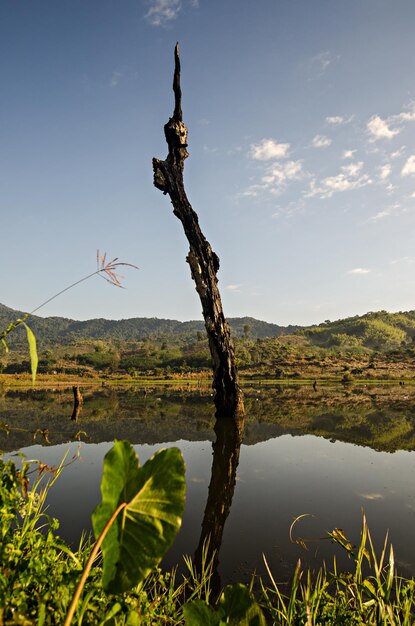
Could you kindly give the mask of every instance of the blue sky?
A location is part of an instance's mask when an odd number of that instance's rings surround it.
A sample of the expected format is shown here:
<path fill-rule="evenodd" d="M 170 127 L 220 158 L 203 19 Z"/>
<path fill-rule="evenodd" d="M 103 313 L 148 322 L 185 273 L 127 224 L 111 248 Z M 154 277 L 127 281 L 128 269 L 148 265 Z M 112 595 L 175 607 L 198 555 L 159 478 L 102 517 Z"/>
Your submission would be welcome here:
<path fill-rule="evenodd" d="M 145 317 L 201 319 L 201 309 L 185 259 L 188 249 L 180 222 L 173 216 L 169 200 L 153 187 L 151 157 L 166 157 L 163 126 L 173 111 L 172 79 L 174 42 L 180 41 L 184 120 L 189 129 L 189 155 L 185 168 L 186 189 L 206 236 L 221 259 L 219 281 L 226 316 L 252 316 L 279 324 L 307 324 L 383 309 L 392 311 L 415 309 L 415 3 L 411 0 L 133 0 L 2 0 L 0 4 L 0 131 L 1 303 L 27 311 L 95 268 L 96 249 L 141 267 L 138 271 L 124 269 L 126 290 L 116 289 L 95 277 L 43 308 L 42 315 L 58 315 L 79 319 Z"/>

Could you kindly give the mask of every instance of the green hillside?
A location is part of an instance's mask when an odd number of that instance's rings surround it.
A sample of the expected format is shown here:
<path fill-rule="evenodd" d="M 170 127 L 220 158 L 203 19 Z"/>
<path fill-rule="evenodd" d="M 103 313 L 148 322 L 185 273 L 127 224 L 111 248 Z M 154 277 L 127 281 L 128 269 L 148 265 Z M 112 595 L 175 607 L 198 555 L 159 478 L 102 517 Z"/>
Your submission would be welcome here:
<path fill-rule="evenodd" d="M 352 348 L 361 347 L 377 351 L 385 351 L 397 349 L 413 343 L 415 335 L 415 311 L 392 313 L 381 311 L 379 312 L 370 312 L 362 316 L 356 316 L 332 322 L 328 321 L 316 326 L 302 329 L 298 332 L 307 338 L 314 345 L 327 348 L 337 347 L 342 348 Z"/>
<path fill-rule="evenodd" d="M 304 328 L 293 326 L 284 327 L 247 317 L 229 319 L 235 341 L 237 363 L 242 375 L 246 377 L 258 376 L 280 379 L 357 379 L 415 379 L 415 311 L 395 313 L 379 311 Z M 136 318 L 116 321 L 103 319 L 80 321 L 57 317 L 44 318 L 33 316 L 28 321 L 37 338 L 40 373 L 69 374 L 81 376 L 113 375 L 146 376 L 167 376 L 203 372 L 209 376 L 211 361 L 206 334 L 202 320 L 184 322 L 154 318 Z M 0 354 L 0 373 L 17 374 L 30 371 L 25 330 L 21 327 L 7 337 L 11 351 Z M 0 328 L 6 328 L 9 323 L 22 315 L 18 312 L 0 304 Z"/>
<path fill-rule="evenodd" d="M 296 335 L 306 340 L 305 344 L 322 348 L 347 349 L 361 348 L 377 351 L 388 351 L 412 345 L 415 337 L 415 311 L 392 313 L 382 311 L 333 321 L 327 321 L 311 327 L 283 326 L 258 320 L 251 317 L 228 318 L 234 337 L 254 340 L 291 335 Z M 44 348 L 48 348 L 95 340 L 136 341 L 151 340 L 175 345 L 179 345 L 204 338 L 204 322 L 200 320 L 182 322 L 175 320 L 152 318 L 135 318 L 119 320 L 110 320 L 101 318 L 81 321 L 60 317 L 46 317 L 32 316 L 29 323 L 37 338 Z M 6 328 L 10 322 L 22 316 L 23 313 L 0 304 L 0 329 Z M 9 336 L 10 347 L 18 347 L 27 345 L 23 328 Z"/>

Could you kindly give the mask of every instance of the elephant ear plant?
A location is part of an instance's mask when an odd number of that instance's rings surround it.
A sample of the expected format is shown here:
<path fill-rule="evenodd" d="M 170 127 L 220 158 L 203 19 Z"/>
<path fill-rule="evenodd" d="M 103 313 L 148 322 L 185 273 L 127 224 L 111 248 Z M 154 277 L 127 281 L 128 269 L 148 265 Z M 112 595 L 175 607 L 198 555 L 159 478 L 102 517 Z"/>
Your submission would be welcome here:
<path fill-rule="evenodd" d="M 183 607 L 183 613 L 186 626 L 225 626 L 229 624 L 233 626 L 266 626 L 266 621 L 264 615 L 251 590 L 242 584 L 234 584 L 226 586 L 221 594 L 217 604 L 216 609 L 210 606 L 204 601 L 199 599 L 186 603 Z"/>
<path fill-rule="evenodd" d="M 103 557 L 102 586 L 107 593 L 116 593 L 128 591 L 143 581 L 162 558 L 173 542 L 181 525 L 185 502 L 185 466 L 180 450 L 176 448 L 164 449 L 157 452 L 140 468 L 136 453 L 128 441 L 116 441 L 113 447 L 105 456 L 101 488 L 102 500 L 92 515 L 92 523 L 96 542 L 77 587 L 63 626 L 70 626 L 87 577 L 100 549 Z"/>

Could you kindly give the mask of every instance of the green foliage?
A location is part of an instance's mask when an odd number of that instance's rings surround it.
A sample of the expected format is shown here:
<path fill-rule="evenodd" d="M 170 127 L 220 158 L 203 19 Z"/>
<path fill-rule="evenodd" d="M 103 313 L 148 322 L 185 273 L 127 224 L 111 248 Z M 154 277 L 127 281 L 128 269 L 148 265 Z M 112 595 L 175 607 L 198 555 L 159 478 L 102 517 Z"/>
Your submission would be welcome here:
<path fill-rule="evenodd" d="M 358 316 L 332 322 L 327 321 L 323 324 L 298 331 L 307 337 L 316 345 L 327 347 L 335 346 L 347 348 L 360 346 L 369 349 L 386 351 L 398 348 L 405 344 L 410 344 L 415 334 L 415 312 L 411 311 L 407 313 L 389 313 L 384 311 L 369 313 L 360 317 Z"/>
<path fill-rule="evenodd" d="M 265 626 L 265 619 L 262 611 L 256 601 L 252 593 L 245 585 L 239 584 L 235 584 L 226 587 L 221 595 L 218 606 L 219 611 L 226 617 L 226 623 L 233 624 L 236 626 Z"/>
<path fill-rule="evenodd" d="M 108 368 L 110 368 L 113 362 L 113 354 L 109 352 L 97 351 L 94 352 L 81 354 L 77 356 L 77 360 L 79 364 L 88 365 L 93 367 L 98 370 L 102 370 Z"/>
<path fill-rule="evenodd" d="M 55 534 L 58 525 L 57 521 L 48 517 L 44 512 L 45 499 L 49 487 L 59 474 L 61 467 L 53 471 L 53 478 L 47 483 L 45 473 L 49 469 L 44 465 L 38 465 L 37 478 L 32 488 L 28 490 L 31 471 L 30 465 L 24 461 L 20 470 L 11 459 L 6 462 L 0 460 L 1 479 L 0 490 L 1 539 L 0 546 L 0 612 L 6 623 L 27 623 L 23 620 L 40 619 L 43 614 L 43 622 L 49 624 L 59 623 L 62 608 L 69 599 L 68 588 L 83 560 L 83 552 L 85 548 L 81 548 L 78 554 L 73 553 Z M 13 616 L 13 622 L 8 622 Z"/>
<path fill-rule="evenodd" d="M 332 573 L 328 573 L 324 566 L 314 576 L 302 570 L 300 560 L 297 565 L 288 594 L 283 594 L 274 579 L 265 560 L 272 586 L 267 586 L 261 581 L 262 594 L 265 601 L 264 605 L 274 624 L 288 626 L 305 624 L 335 626 L 377 626 L 381 624 L 387 626 L 413 626 L 415 606 L 415 583 L 413 579 L 406 580 L 398 575 L 396 571 L 392 546 L 389 550 L 389 559 L 386 559 L 387 549 L 387 536 L 380 557 L 376 554 L 365 517 L 363 518 L 360 541 L 357 546 L 352 544 L 341 529 L 335 529 L 327 535 L 346 552 L 353 563 L 351 572 L 338 572 L 335 559 Z"/>
<path fill-rule="evenodd" d="M 341 379 L 343 383 L 350 383 L 354 381 L 353 376 L 351 372 L 346 371 L 343 375 L 342 379 Z"/>
<path fill-rule="evenodd" d="M 55 470 L 39 463 L 34 484 L 29 490 L 29 479 L 33 474 L 33 467 L 24 461 L 20 470 L 11 459 L 8 463 L 1 460 L 0 503 L 1 540 L 0 545 L 0 623 L 11 624 L 37 624 L 51 625 L 62 624 L 74 583 L 78 579 L 90 550 L 89 543 L 83 543 L 75 554 L 55 535 L 58 523 L 44 514 L 45 499 L 49 488 L 59 474 L 61 467 Z M 147 624 L 158 623 L 158 615 L 162 621 L 177 612 L 178 598 L 183 590 L 174 590 L 174 576 L 161 574 L 159 570 L 155 571 L 140 590 L 130 592 L 128 597 L 120 596 L 106 597 L 100 585 L 101 568 L 97 566 L 87 584 L 84 598 L 77 611 L 77 624 Z M 45 471 L 51 472 L 52 479 L 47 484 Z"/>
<path fill-rule="evenodd" d="M 22 323 L 26 330 L 27 334 L 27 338 L 29 346 L 30 361 L 31 365 L 32 381 L 33 386 L 36 380 L 36 376 L 38 364 L 38 357 L 36 344 L 36 340 L 35 336 L 29 327 L 26 323 L 22 321 Z"/>
<path fill-rule="evenodd" d="M 351 347 L 356 347 L 361 345 L 361 341 L 356 336 L 350 335 L 346 333 L 333 333 L 331 338 L 330 345 L 335 346 L 346 348 Z"/>
<path fill-rule="evenodd" d="M 253 595 L 245 585 L 241 584 L 234 584 L 226 587 L 220 597 L 216 610 L 211 607 L 202 600 L 194 600 L 184 605 L 183 612 L 186 626 L 221 626 L 226 624 L 230 624 L 234 626 L 265 626 L 266 623 L 264 615 Z"/>
<path fill-rule="evenodd" d="M 36 339 L 34 334 L 25 321 L 28 317 L 28 314 L 24 314 L 21 318 L 17 319 L 14 323 L 10 323 L 2 333 L 0 333 L 0 340 L 7 353 L 8 351 L 8 345 L 5 338 L 20 325 L 24 326 L 26 330 L 27 340 L 29 346 L 30 362 L 32 376 L 32 380 L 33 386 L 35 383 L 38 364 L 38 358 L 36 344 Z"/>
<path fill-rule="evenodd" d="M 280 327 L 250 318 L 229 319 L 235 342 L 237 364 L 244 376 L 292 379 L 299 378 L 311 380 L 323 378 L 340 380 L 344 363 L 350 362 L 352 373 L 368 379 L 408 378 L 413 376 L 412 363 L 415 353 L 415 311 L 393 314 L 382 311 L 331 322 L 327 321 L 318 326 L 302 329 L 295 327 Z M 39 372 L 94 376 L 94 372 L 134 377 L 147 376 L 169 377 L 193 372 L 202 374 L 211 369 L 211 357 L 202 321 L 179 322 L 154 318 L 113 321 L 103 319 L 81 322 L 60 318 L 37 318 L 32 315 L 30 326 L 40 344 L 53 346 L 56 363 L 39 363 Z M 18 355 L 14 345 L 13 355 L 5 355 L 3 366 L 5 373 L 19 373 L 28 370 L 27 360 Z M 9 316 L 14 312 L 0 304 L 0 324 L 3 316 Z M 370 359 L 375 352 L 379 355 L 376 365 Z"/>
<path fill-rule="evenodd" d="M 166 341 L 170 345 L 182 345 L 200 339 L 206 339 L 206 333 L 203 321 L 199 320 L 183 322 L 154 318 L 135 318 L 120 320 L 95 319 L 83 321 L 79 321 L 61 317 L 52 317 L 44 318 L 31 314 L 31 327 L 38 339 L 42 341 L 43 346 L 53 346 L 66 345 L 71 342 L 77 342 L 90 340 L 97 341 L 114 340 L 125 341 L 144 341 L 147 337 L 158 342 Z M 285 327 L 245 317 L 228 319 L 234 337 L 244 337 L 244 326 L 250 326 L 249 336 L 251 339 L 271 337 L 297 331 L 299 326 L 291 326 Z M 0 327 L 8 325 L 10 319 L 22 317 L 22 313 L 0 304 Z M 23 345 L 17 336 L 10 344 L 15 345 Z"/>
<path fill-rule="evenodd" d="M 130 355 L 125 357 L 121 357 L 119 367 L 125 371 L 134 370 L 146 371 L 152 369 L 161 365 L 159 358 L 156 356 L 150 356 L 139 354 L 134 355 Z"/>
<path fill-rule="evenodd" d="M 188 603 L 183 606 L 183 613 L 186 626 L 219 626 L 225 622 L 221 621 L 220 617 L 215 610 L 202 600 L 198 599 Z"/>
<path fill-rule="evenodd" d="M 282 587 L 276 583 L 266 562 L 270 583 L 259 580 L 259 590 L 253 595 L 251 586 L 237 584 L 226 587 L 215 604 L 211 602 L 210 565 L 199 576 L 188 558 L 189 575 L 178 583 L 174 572 L 164 574 L 156 567 L 141 584 L 125 593 L 105 594 L 102 585 L 102 567 L 96 562 L 85 585 L 83 596 L 77 607 L 73 622 L 80 626 L 153 626 L 160 624 L 195 626 L 221 626 L 225 624 L 244 626 L 265 626 L 265 613 L 269 622 L 278 626 L 320 625 L 325 626 L 413 626 L 415 613 L 415 581 L 400 577 L 396 571 L 394 554 L 386 539 L 379 555 L 376 551 L 364 516 L 360 540 L 355 546 L 338 527 L 328 534 L 330 539 L 349 555 L 352 566 L 350 572 L 339 572 L 335 560 L 330 574 L 325 566 L 313 573 L 303 571 L 298 561 L 290 584 Z M 11 460 L 0 459 L 1 478 L 0 483 L 0 623 L 7 625 L 48 626 L 63 624 L 74 586 L 92 553 L 90 542 L 82 542 L 79 549 L 74 553 L 55 535 L 59 524 L 44 513 L 47 492 L 61 472 L 63 463 L 56 469 L 41 464 L 31 465 L 23 459 L 20 468 Z M 116 442 L 117 453 L 113 468 L 102 480 L 108 482 L 104 491 L 111 491 L 111 479 L 115 480 L 112 508 L 124 498 L 117 497 L 121 482 L 115 475 L 120 472 L 127 483 L 131 472 L 146 493 L 147 480 L 137 477 L 138 466 L 128 443 Z M 147 476 L 155 474 L 156 483 L 167 477 L 173 463 L 161 454 L 147 471 Z M 126 483 L 121 491 L 127 495 L 130 488 Z M 33 476 L 34 484 L 29 490 L 29 481 Z M 120 553 L 120 558 L 129 560 L 129 556 Z M 151 497 L 150 510 L 155 508 Z"/>
<path fill-rule="evenodd" d="M 101 487 L 102 501 L 92 515 L 93 530 L 97 539 L 116 510 L 123 504 L 125 505 L 111 527 L 102 544 L 103 562 L 103 586 L 106 591 L 116 593 L 128 590 L 143 580 L 158 563 L 172 543 L 180 527 L 184 508 L 185 498 L 184 463 L 179 449 L 173 448 L 159 451 L 140 468 L 137 456 L 131 445 L 125 441 L 117 441 L 105 457 Z"/>
<path fill-rule="evenodd" d="M 238 367 L 242 368 L 248 366 L 252 361 L 250 350 L 246 347 L 242 345 L 238 345 L 236 349 L 236 363 Z"/>

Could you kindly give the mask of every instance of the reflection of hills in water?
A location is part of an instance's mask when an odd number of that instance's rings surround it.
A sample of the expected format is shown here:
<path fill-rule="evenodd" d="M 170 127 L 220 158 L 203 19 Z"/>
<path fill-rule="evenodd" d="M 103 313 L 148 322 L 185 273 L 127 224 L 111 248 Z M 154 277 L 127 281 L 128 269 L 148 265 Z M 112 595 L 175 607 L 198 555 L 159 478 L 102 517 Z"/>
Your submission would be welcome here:
<path fill-rule="evenodd" d="M 208 390 L 198 390 L 163 388 L 143 388 L 132 387 L 125 389 L 104 388 L 84 391 L 84 404 L 79 421 L 73 422 L 69 419 L 72 411 L 73 396 L 71 388 L 55 390 L 4 391 L 0 399 L 0 448 L 10 451 L 31 445 L 36 437 L 36 442 L 56 444 L 79 438 L 88 442 L 110 441 L 114 439 L 128 439 L 133 443 L 159 444 L 181 440 L 197 441 L 214 439 L 212 399 Z M 282 385 L 269 388 L 264 386 L 252 387 L 245 390 L 247 415 L 245 425 L 244 445 L 250 445 L 286 434 L 298 435 L 309 434 L 371 447 L 379 451 L 415 450 L 415 389 L 411 387 L 319 387 L 315 392 L 311 387 Z"/>

